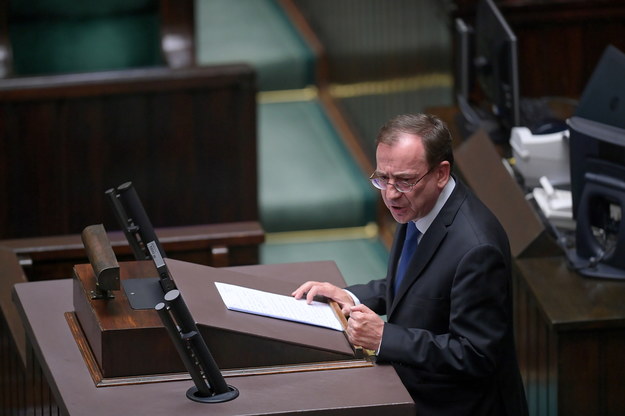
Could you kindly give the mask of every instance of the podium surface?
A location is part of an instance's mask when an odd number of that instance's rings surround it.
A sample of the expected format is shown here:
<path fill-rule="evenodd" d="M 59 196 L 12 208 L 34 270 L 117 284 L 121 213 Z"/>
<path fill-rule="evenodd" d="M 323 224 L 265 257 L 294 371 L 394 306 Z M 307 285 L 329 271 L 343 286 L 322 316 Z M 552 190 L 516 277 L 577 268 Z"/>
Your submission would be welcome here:
<path fill-rule="evenodd" d="M 381 365 L 313 371 L 289 371 L 255 375 L 226 376 L 226 382 L 239 390 L 239 397 L 229 402 L 208 404 L 195 402 L 186 398 L 185 393 L 193 384 L 190 378 L 181 380 L 96 387 L 64 315 L 74 309 L 72 300 L 73 280 L 56 280 L 17 284 L 14 288 L 14 299 L 25 326 L 27 335 L 62 413 L 69 415 L 106 415 L 138 411 L 155 415 L 188 414 L 240 415 L 261 414 L 316 414 L 403 415 L 414 414 L 414 404 L 391 366 Z M 328 262 L 268 266 L 251 266 L 235 269 L 247 273 L 250 282 L 256 278 L 263 279 L 265 272 L 278 282 L 290 282 L 291 286 L 315 277 L 315 270 L 322 273 Z M 191 312 L 197 311 L 196 300 L 182 284 L 181 293 L 187 298 Z M 175 280 L 176 265 L 171 268 Z"/>

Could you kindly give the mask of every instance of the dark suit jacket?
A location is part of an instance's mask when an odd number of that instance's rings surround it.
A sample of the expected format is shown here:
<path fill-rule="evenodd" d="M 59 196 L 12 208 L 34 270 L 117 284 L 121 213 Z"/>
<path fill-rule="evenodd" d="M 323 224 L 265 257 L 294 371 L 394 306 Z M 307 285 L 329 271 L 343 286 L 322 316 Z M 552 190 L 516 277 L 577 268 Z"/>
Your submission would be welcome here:
<path fill-rule="evenodd" d="M 417 415 L 527 415 L 527 405 L 516 358 L 512 323 L 511 258 L 507 236 L 496 218 L 457 178 L 456 187 L 441 211 L 423 236 L 409 267 L 409 272 L 395 296 L 392 292 L 392 285 L 407 226 L 398 226 L 391 251 L 387 277 L 364 285 L 355 285 L 347 288 L 376 313 L 387 315 L 378 361 L 392 363 L 416 403 Z"/>

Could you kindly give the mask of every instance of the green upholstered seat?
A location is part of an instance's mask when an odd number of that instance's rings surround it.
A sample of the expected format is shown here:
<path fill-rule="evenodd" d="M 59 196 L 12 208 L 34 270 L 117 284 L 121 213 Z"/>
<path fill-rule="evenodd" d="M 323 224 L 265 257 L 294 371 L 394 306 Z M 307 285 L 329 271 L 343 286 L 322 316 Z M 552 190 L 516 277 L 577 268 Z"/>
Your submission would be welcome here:
<path fill-rule="evenodd" d="M 107 70 L 160 65 L 163 64 L 160 45 L 160 29 L 157 0 L 107 0 L 83 2 L 72 0 L 22 0 L 10 2 L 9 15 L 9 35 L 13 56 L 13 71 L 15 75 L 28 75 Z"/>
<path fill-rule="evenodd" d="M 259 204 L 262 224 L 266 232 L 359 226 L 375 220 L 375 203 L 377 195 L 368 182 L 364 172 L 360 172 L 317 101 L 290 102 L 258 104 Z M 259 91 L 298 89 L 306 87 L 313 83 L 314 55 L 301 38 L 279 5 L 273 0 L 196 0 L 196 17 L 197 61 L 199 65 L 245 62 L 256 68 Z"/>
<path fill-rule="evenodd" d="M 348 285 L 368 282 L 369 280 L 383 278 L 386 273 L 388 251 L 378 239 L 354 239 L 352 240 L 318 241 L 296 243 L 292 242 L 274 243 L 268 242 L 262 245 L 260 255 L 262 264 L 288 263 L 293 262 L 334 260 Z M 323 276 L 318 277 L 322 280 Z"/>
<path fill-rule="evenodd" d="M 266 232 L 360 226 L 375 221 L 375 211 L 378 194 L 368 181 L 367 174 L 361 171 L 328 120 L 324 111 L 316 100 L 260 104 L 258 108 L 259 136 L 259 186 L 261 221 Z"/>
<path fill-rule="evenodd" d="M 196 0 L 196 31 L 197 61 L 199 65 L 206 65 L 236 62 L 246 62 L 257 70 L 259 90 L 274 90 L 303 88 L 313 82 L 314 55 L 299 36 L 292 24 L 279 6 L 272 0 Z"/>
<path fill-rule="evenodd" d="M 453 105 L 453 95 L 450 78 L 441 76 L 429 85 L 425 85 L 417 89 L 408 89 L 404 91 L 391 92 L 384 94 L 366 94 L 339 99 L 341 106 L 361 140 L 361 147 L 371 162 L 375 164 L 375 141 L 370 139 L 376 136 L 379 129 L 386 121 L 399 114 L 414 113 L 427 111 L 429 107 L 443 106 L 445 107 Z"/>

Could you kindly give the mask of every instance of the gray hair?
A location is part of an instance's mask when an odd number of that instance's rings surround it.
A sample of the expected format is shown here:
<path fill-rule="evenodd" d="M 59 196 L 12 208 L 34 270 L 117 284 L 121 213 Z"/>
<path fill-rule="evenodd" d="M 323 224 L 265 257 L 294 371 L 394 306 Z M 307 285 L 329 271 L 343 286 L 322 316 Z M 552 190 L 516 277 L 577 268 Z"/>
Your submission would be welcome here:
<path fill-rule="evenodd" d="M 401 133 L 411 134 L 417 136 L 422 140 L 425 149 L 427 165 L 431 168 L 443 161 L 448 161 L 453 169 L 453 153 L 452 138 L 446 124 L 436 116 L 425 114 L 406 114 L 396 116 L 383 125 L 379 131 L 376 141 L 376 146 L 381 143 L 391 145 L 395 143 Z"/>

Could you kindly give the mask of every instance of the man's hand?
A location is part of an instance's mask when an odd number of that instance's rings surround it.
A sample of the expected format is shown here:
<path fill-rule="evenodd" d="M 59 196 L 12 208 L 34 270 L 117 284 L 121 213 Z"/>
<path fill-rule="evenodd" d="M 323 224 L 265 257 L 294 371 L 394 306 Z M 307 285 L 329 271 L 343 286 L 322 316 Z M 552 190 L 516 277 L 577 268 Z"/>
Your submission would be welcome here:
<path fill-rule="evenodd" d="M 360 346 L 366 349 L 377 351 L 381 342 L 384 326 L 384 321 L 374 312 L 363 304 L 349 308 L 349 315 L 348 326 L 346 332 L 351 343 L 356 346 Z"/>
<path fill-rule="evenodd" d="M 353 298 L 343 289 L 329 283 L 325 282 L 308 281 L 302 285 L 291 294 L 297 299 L 301 299 L 305 296 L 306 300 L 309 304 L 313 301 L 315 296 L 324 296 L 327 298 L 337 302 L 342 309 L 342 311 L 347 317 L 347 313 L 354 304 Z"/>

